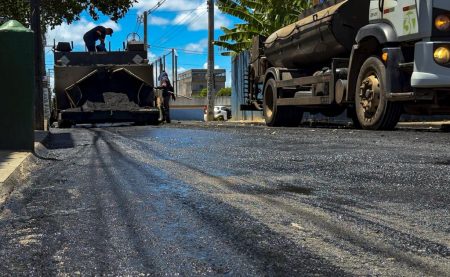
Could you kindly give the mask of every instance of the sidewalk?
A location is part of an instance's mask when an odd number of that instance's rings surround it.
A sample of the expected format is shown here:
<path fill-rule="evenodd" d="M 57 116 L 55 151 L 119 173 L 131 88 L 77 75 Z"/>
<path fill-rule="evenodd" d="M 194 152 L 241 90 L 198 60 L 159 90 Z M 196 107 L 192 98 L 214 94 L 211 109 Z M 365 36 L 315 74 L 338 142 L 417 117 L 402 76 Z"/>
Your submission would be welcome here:
<path fill-rule="evenodd" d="M 450 126 L 450 121 L 433 121 L 429 122 L 400 122 L 398 125 L 399 128 L 403 128 L 420 129 L 439 129 L 444 131 L 448 131 L 448 126 Z"/>
<path fill-rule="evenodd" d="M 5 198 L 10 192 L 12 188 L 7 184 L 12 175 L 18 170 L 25 161 L 33 155 L 33 153 L 29 152 L 0 151 L 0 207 Z M 42 147 L 42 143 L 46 138 L 49 132 L 39 131 L 35 131 L 35 148 Z"/>

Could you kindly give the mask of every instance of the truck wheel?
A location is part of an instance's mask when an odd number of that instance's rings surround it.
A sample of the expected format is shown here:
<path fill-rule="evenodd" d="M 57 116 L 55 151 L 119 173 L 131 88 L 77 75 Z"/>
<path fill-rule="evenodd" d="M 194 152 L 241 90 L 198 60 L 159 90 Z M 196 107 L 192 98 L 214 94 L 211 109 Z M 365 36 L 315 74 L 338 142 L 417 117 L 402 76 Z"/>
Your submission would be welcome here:
<path fill-rule="evenodd" d="M 291 106 L 277 106 L 277 100 L 279 96 L 279 91 L 276 85 L 276 81 L 273 79 L 269 79 L 266 83 L 264 89 L 264 114 L 265 120 L 267 125 L 273 127 L 298 127 L 303 117 L 303 113 L 301 109 L 297 107 Z"/>
<path fill-rule="evenodd" d="M 359 74 L 356 88 L 355 105 L 356 115 L 360 124 L 363 129 L 372 130 L 391 130 L 395 128 L 400 118 L 402 111 L 402 106 L 397 103 L 387 101 L 385 88 L 386 72 L 385 66 L 379 58 L 375 57 L 369 57 L 362 66 Z"/>

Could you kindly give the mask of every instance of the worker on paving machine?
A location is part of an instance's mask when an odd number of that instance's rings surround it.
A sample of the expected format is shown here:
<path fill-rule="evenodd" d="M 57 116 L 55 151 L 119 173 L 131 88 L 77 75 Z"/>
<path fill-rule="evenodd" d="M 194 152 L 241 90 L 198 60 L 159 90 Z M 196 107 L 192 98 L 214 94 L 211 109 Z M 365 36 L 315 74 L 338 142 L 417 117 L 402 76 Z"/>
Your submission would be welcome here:
<path fill-rule="evenodd" d="M 83 37 L 86 47 L 87 48 L 89 52 L 94 52 L 98 51 L 101 52 L 106 52 L 105 41 L 106 35 L 108 35 L 112 36 L 113 32 L 114 31 L 110 28 L 106 28 L 102 26 L 98 26 L 85 33 Z M 100 39 L 100 43 L 99 47 L 96 47 L 96 41 Z"/>

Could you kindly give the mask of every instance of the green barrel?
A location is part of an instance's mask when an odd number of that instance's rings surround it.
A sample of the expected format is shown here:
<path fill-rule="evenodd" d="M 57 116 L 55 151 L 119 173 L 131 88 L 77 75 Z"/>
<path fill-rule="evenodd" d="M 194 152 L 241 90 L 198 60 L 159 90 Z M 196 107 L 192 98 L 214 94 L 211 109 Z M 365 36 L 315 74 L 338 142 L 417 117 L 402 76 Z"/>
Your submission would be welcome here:
<path fill-rule="evenodd" d="M 0 27 L 0 150 L 18 150 L 30 151 L 34 150 L 34 98 L 35 90 L 33 36 L 33 32 L 16 21 L 12 20 L 5 23 Z"/>

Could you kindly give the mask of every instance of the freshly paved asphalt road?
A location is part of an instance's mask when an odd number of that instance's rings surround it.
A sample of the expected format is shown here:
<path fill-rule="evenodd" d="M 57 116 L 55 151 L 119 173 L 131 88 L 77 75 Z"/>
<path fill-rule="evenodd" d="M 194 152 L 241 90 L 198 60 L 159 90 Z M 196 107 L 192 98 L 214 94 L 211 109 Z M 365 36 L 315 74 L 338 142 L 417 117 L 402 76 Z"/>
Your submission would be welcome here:
<path fill-rule="evenodd" d="M 19 186 L 0 210 L 0 275 L 51 276 L 95 275 L 168 276 L 216 275 L 283 276 L 450 276 L 450 133 L 418 131 L 370 132 L 347 129 L 322 128 L 273 129 L 259 126 L 176 125 L 158 127 L 118 127 L 53 130 L 47 143 L 48 151 L 44 151 L 16 182 Z"/>

